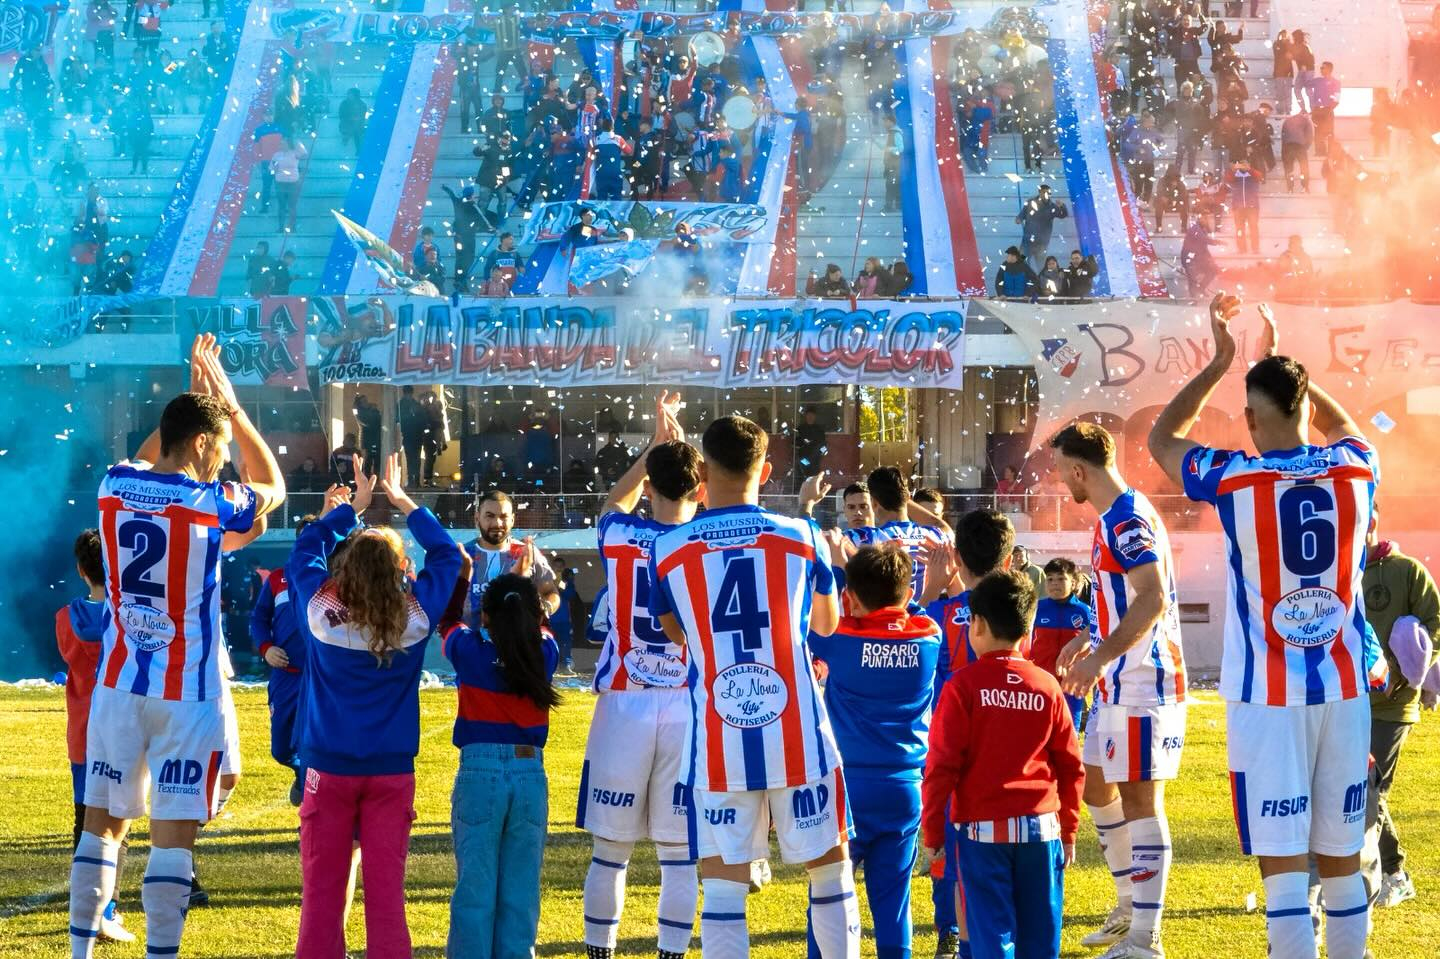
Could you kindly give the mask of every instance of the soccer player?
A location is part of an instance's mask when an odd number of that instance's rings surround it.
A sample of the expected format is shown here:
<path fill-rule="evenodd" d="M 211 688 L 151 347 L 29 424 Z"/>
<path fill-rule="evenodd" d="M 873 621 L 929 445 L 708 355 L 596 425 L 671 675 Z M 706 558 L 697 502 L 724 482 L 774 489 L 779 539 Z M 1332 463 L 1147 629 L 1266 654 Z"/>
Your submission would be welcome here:
<path fill-rule="evenodd" d="M 847 845 L 850 837 L 844 781 L 829 720 L 812 672 L 807 636 L 832 634 L 839 618 L 830 554 L 839 548 L 839 536 L 826 540 L 812 521 L 775 514 L 758 506 L 759 489 L 770 473 L 766 434 L 747 418 L 732 416 L 713 421 L 702 436 L 702 474 L 709 509 L 690 522 L 657 536 L 650 551 L 651 609 L 670 639 L 688 650 L 694 677 L 685 753 L 685 781 L 692 786 L 696 812 L 691 842 L 700 859 L 705 897 L 701 920 L 703 954 L 707 959 L 743 957 L 750 952 L 745 908 L 752 861 L 767 857 L 772 823 L 785 861 L 804 863 L 809 873 L 813 929 L 823 959 L 856 959 L 859 954 L 859 914 Z"/>
<path fill-rule="evenodd" d="M 288 798 L 292 806 L 300 806 L 303 784 L 298 756 L 297 720 L 305 659 L 305 644 L 296 621 L 292 595 L 282 566 L 272 570 L 263 584 L 250 619 L 252 641 L 271 670 L 267 687 L 267 697 L 271 727 L 271 754 L 274 761 L 294 771 Z M 297 528 L 297 537 L 315 517 L 311 515 L 302 518 Z"/>
<path fill-rule="evenodd" d="M 77 597 L 56 613 L 55 623 L 57 646 L 67 668 L 66 680 L 67 748 L 71 765 L 74 808 L 72 853 L 80 842 L 85 822 L 84 786 L 86 775 L 86 731 L 100 655 L 105 623 L 104 585 L 105 578 L 100 535 L 97 529 L 87 529 L 76 538 L 73 549 L 77 571 L 88 590 L 87 597 Z M 136 937 L 123 925 L 123 918 L 118 912 L 118 892 L 129 840 L 122 838 L 116 852 L 114 885 L 110 899 L 105 906 L 99 930 L 100 938 L 132 943 Z"/>
<path fill-rule="evenodd" d="M 1044 595 L 1037 605 L 1030 657 L 1033 662 L 1057 678 L 1057 662 L 1062 651 L 1080 633 L 1088 634 L 1092 612 L 1089 606 L 1078 599 L 1076 592 L 1081 577 L 1075 563 L 1064 558 L 1054 558 L 1044 566 Z M 1066 698 L 1071 710 L 1072 724 L 1078 729 L 1085 701 L 1067 693 Z"/>
<path fill-rule="evenodd" d="M 523 557 L 527 557 L 531 575 L 536 581 L 547 616 L 558 608 L 559 600 L 555 574 L 543 554 L 528 536 L 521 542 L 511 537 L 515 519 L 514 501 L 503 491 L 491 490 L 483 494 L 476 510 L 477 538 L 466 546 L 472 562 L 471 585 L 466 621 L 472 630 L 482 631 L 480 620 L 480 600 L 489 581 L 504 573 L 513 571 Z"/>
<path fill-rule="evenodd" d="M 873 505 L 870 498 L 868 486 L 862 481 L 850 484 L 843 492 L 842 499 L 846 525 L 844 531 L 845 535 L 858 545 L 872 545 L 866 537 L 866 530 L 873 530 L 875 521 Z"/>
<path fill-rule="evenodd" d="M 686 443 L 677 419 L 680 397 L 664 393 L 657 404 L 655 433 L 646 454 L 632 464 L 610 493 L 596 528 L 605 575 L 608 630 L 596 667 L 594 689 L 599 694 L 590 727 L 581 779 L 576 825 L 593 835 L 593 855 L 584 886 L 583 910 L 587 959 L 612 959 L 617 943 L 629 863 L 636 841 L 653 840 L 660 868 L 657 947 L 659 959 L 681 959 L 689 947 L 699 890 L 695 862 L 689 848 L 689 800 L 681 777 L 692 676 L 684 647 L 671 642 L 650 613 L 650 554 L 655 537 L 694 517 L 701 493 L 699 453 Z M 649 497 L 652 519 L 633 515 L 643 492 Z"/>
<path fill-rule="evenodd" d="M 826 665 L 827 676 L 824 697 L 840 751 L 855 829 L 851 861 L 864 864 L 865 887 L 874 923 L 878 959 L 909 959 L 911 947 L 910 877 L 916 859 L 920 814 L 920 783 L 927 750 L 935 668 L 940 643 L 938 626 L 911 604 L 913 564 L 904 548 L 888 544 L 860 549 L 846 564 L 849 611 L 831 637 L 810 636 L 812 654 Z"/>
<path fill-rule="evenodd" d="M 1059 955 L 1063 897 L 1063 869 L 1073 860 L 1082 788 L 1082 765 L 1069 713 L 1055 679 L 1021 655 L 1017 648 L 1029 633 L 1036 604 L 1034 586 L 1023 574 L 1007 571 L 988 575 L 970 590 L 970 641 L 981 658 L 956 673 L 942 691 L 934 719 L 923 790 L 923 833 L 927 856 L 945 856 L 946 818 L 960 827 L 955 847 L 965 891 L 970 948 L 976 959 L 1046 959 Z"/>
<path fill-rule="evenodd" d="M 274 457 L 236 399 L 212 336 L 204 335 L 192 347 L 192 390 L 167 403 L 157 433 L 142 443 L 139 462 L 123 462 L 109 469 L 98 491 L 108 616 L 88 730 L 85 829 L 75 852 L 70 881 L 70 930 L 72 957 L 91 957 L 103 912 L 114 888 L 116 852 L 131 819 L 144 814 L 149 795 L 151 847 L 142 895 L 147 927 L 147 949 L 156 956 L 179 950 L 190 886 L 196 830 L 214 813 L 224 739 L 217 586 L 221 548 L 239 548 L 258 518 L 284 501 L 284 482 Z M 232 440 L 239 446 L 244 483 L 217 483 Z"/>
<path fill-rule="evenodd" d="M 936 701 L 952 673 L 978 657 L 969 640 L 969 589 L 990 573 L 1008 568 L 1016 532 L 1009 518 L 999 511 L 979 509 L 964 514 L 958 522 L 955 541 L 926 545 L 928 562 L 925 585 L 920 601 L 942 632 L 934 685 Z M 953 844 L 959 838 L 952 829 L 950 855 L 931 863 L 932 896 L 940 945 L 936 955 L 970 957 L 962 894 L 958 887 L 958 863 Z M 1021 655 L 1026 654 L 1028 642 L 1022 641 Z"/>
<path fill-rule="evenodd" d="M 1260 857 L 1270 954 L 1301 959 L 1318 955 L 1307 905 L 1307 854 L 1314 853 L 1325 901 L 1327 954 L 1334 959 L 1360 959 L 1366 948 L 1370 911 L 1359 863 L 1364 839 L 1370 723 L 1362 593 L 1366 538 L 1379 471 L 1376 454 L 1348 413 L 1310 378 L 1303 364 L 1276 353 L 1278 337 L 1270 310 L 1260 307 L 1269 333 L 1267 355 L 1245 373 L 1245 421 L 1257 454 L 1201 446 L 1187 436 L 1238 355 L 1231 324 L 1242 306 L 1239 298 L 1220 294 L 1209 307 L 1215 356 L 1169 403 L 1150 432 L 1149 447 L 1156 461 L 1194 500 L 1214 505 L 1226 537 L 1231 605 L 1226 620 L 1220 691 L 1227 704 L 1227 744 L 1233 801 L 1242 851 Z M 1311 425 L 1324 445 L 1311 444 Z"/>
<path fill-rule="evenodd" d="M 880 467 L 870 473 L 867 480 L 878 528 L 877 539 L 899 541 L 909 551 L 914 565 L 914 578 L 911 588 L 918 594 L 923 587 L 925 563 L 923 547 L 934 545 L 951 539 L 952 532 L 941 516 L 912 499 L 907 478 L 896 467 Z M 921 522 L 913 521 L 912 515 L 919 518 Z"/>
<path fill-rule="evenodd" d="M 1068 426 L 1051 439 L 1061 476 L 1077 504 L 1091 503 L 1098 513 L 1092 550 L 1096 628 L 1076 636 L 1061 653 L 1056 668 L 1064 673 L 1063 690 L 1081 700 L 1097 688 L 1097 705 L 1083 745 L 1086 768 L 1085 800 L 1098 830 L 1104 855 L 1116 884 L 1118 902 L 1101 929 L 1081 940 L 1084 945 L 1110 945 L 1103 959 L 1149 959 L 1163 955 L 1161 928 L 1165 890 L 1171 865 L 1170 833 L 1164 810 L 1164 782 L 1178 776 L 1185 731 L 1186 684 L 1171 554 L 1165 524 L 1146 498 L 1127 484 L 1116 467 L 1114 437 L 1098 425 L 1082 422 Z"/>

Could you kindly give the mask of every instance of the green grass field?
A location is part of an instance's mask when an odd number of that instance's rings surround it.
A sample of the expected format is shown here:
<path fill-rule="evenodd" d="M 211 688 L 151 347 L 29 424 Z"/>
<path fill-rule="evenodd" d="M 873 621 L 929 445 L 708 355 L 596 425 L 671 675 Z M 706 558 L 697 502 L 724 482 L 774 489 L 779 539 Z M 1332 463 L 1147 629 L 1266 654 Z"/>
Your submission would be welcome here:
<path fill-rule="evenodd" d="M 297 818 L 285 798 L 289 775 L 270 760 L 264 691 L 238 691 L 246 775 L 223 819 L 204 831 L 196 857 L 214 905 L 189 914 L 184 955 L 234 958 L 292 956 L 300 911 Z M 0 776 L 5 809 L 0 821 L 0 958 L 64 955 L 71 820 L 70 780 L 65 758 L 63 695 L 54 690 L 0 690 Z M 1256 868 L 1237 854 L 1225 775 L 1222 708 L 1212 698 L 1191 710 L 1184 772 L 1168 793 L 1175 852 L 1164 938 L 1171 958 L 1264 956 L 1263 919 L 1244 910 L 1247 892 L 1261 892 Z M 423 693 L 424 732 L 418 770 L 417 808 L 408 879 L 410 924 L 419 956 L 442 956 L 453 870 L 449 839 L 449 794 L 457 756 L 449 741 L 454 692 L 439 689 Z M 1440 795 L 1440 732 L 1431 718 L 1410 739 L 1392 804 L 1404 834 L 1420 898 L 1376 916 L 1373 949 L 1381 959 L 1440 955 L 1440 911 L 1435 905 L 1440 829 L 1435 797 Z M 588 839 L 572 826 L 577 786 L 592 696 L 571 690 L 553 724 L 547 762 L 552 786 L 540 956 L 582 956 L 581 888 L 589 857 Z M 805 876 L 800 868 L 776 865 L 776 881 L 750 902 L 753 955 L 770 959 L 792 959 L 804 955 Z M 1088 823 L 1082 828 L 1080 861 L 1068 878 L 1064 956 L 1086 955 L 1077 942 L 1107 909 L 1111 888 Z M 629 956 L 653 956 L 658 871 L 651 852 L 639 849 L 632 867 L 620 953 Z M 138 900 L 147 844 L 144 821 L 135 829 L 122 902 L 133 929 L 144 930 Z M 930 956 L 935 937 L 925 929 L 930 912 L 928 880 L 916 880 L 917 956 Z M 140 944 L 102 946 L 102 954 L 115 959 L 144 956 Z M 352 954 L 359 954 L 364 939 L 360 905 L 350 920 Z"/>

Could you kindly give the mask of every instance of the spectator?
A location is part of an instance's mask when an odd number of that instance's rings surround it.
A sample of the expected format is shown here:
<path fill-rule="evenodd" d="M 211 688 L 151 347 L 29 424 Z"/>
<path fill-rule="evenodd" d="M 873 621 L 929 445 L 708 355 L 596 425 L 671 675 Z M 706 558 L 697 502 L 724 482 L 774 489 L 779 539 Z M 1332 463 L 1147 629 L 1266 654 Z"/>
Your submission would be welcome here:
<path fill-rule="evenodd" d="M 638 126 L 638 134 L 629 169 L 630 183 L 632 195 L 638 199 L 653 199 L 659 195 L 660 185 L 665 153 L 664 149 L 665 139 L 663 131 L 654 129 L 648 119 L 642 119 Z"/>
<path fill-rule="evenodd" d="M 1188 230 L 1190 214 L 1190 199 L 1189 190 L 1181 177 L 1178 162 L 1170 165 L 1160 183 L 1154 206 L 1156 232 L 1160 232 L 1163 225 L 1163 217 L 1166 212 L 1173 212 L 1179 215 L 1182 233 Z"/>
<path fill-rule="evenodd" d="M 600 121 L 599 131 L 594 140 L 594 197 L 598 200 L 623 200 L 625 157 L 633 153 L 633 148 L 625 139 L 614 132 L 613 121 L 607 117 Z"/>
<path fill-rule="evenodd" d="M 491 106 L 485 113 L 477 117 L 477 132 L 492 138 L 497 137 L 502 133 L 515 133 L 511 115 L 505 108 L 505 102 L 504 97 L 497 94 L 491 97 Z"/>
<path fill-rule="evenodd" d="M 1183 168 L 1184 172 L 1194 175 L 1196 171 L 1196 157 L 1212 127 L 1212 122 L 1208 106 L 1199 96 L 1192 80 L 1181 85 L 1180 97 L 1175 106 L 1175 113 L 1179 136 L 1176 160 L 1176 165 Z"/>
<path fill-rule="evenodd" d="M 1205 295 L 1218 272 L 1218 267 L 1209 247 L 1220 245 L 1220 241 L 1213 238 L 1205 216 L 1195 216 L 1185 236 L 1181 256 L 1181 267 L 1187 278 L 1189 295 L 1194 299 Z"/>
<path fill-rule="evenodd" d="M 611 431 L 608 437 L 607 444 L 598 451 L 596 457 L 596 465 L 603 486 L 607 488 L 613 486 L 629 467 L 633 459 L 630 451 L 623 441 L 619 431 Z"/>
<path fill-rule="evenodd" d="M 1037 278 L 1034 272 L 1024 258 L 1019 248 L 1012 246 L 1005 251 L 1005 261 L 997 271 L 995 278 L 995 294 L 1000 297 L 1021 298 L 1027 296 Z"/>
<path fill-rule="evenodd" d="M 850 294 L 849 284 L 845 281 L 843 273 L 838 265 L 833 263 L 827 265 L 825 275 L 819 278 L 813 269 L 807 278 L 806 289 L 806 295 L 811 297 L 834 298 L 848 298 Z"/>
<path fill-rule="evenodd" d="M 884 295 L 890 297 L 902 297 L 910 294 L 913 283 L 913 277 L 907 263 L 903 260 L 896 260 L 889 270 L 888 281 L 885 285 Z"/>
<path fill-rule="evenodd" d="M 1018 544 L 1013 547 L 1011 557 L 1010 570 L 1025 576 L 1035 585 L 1037 594 L 1043 591 L 1044 579 L 1044 572 L 1041 567 L 1033 564 L 1030 560 L 1027 548 Z"/>
<path fill-rule="evenodd" d="M 281 254 L 279 265 L 274 267 L 270 295 L 279 296 L 288 296 L 291 292 L 291 286 L 294 281 L 293 269 L 296 259 L 295 253 L 289 249 Z"/>
<path fill-rule="evenodd" d="M 122 250 L 120 254 L 106 265 L 98 286 L 99 292 L 110 295 L 129 293 L 133 290 L 134 271 L 133 256 L 129 250 Z"/>
<path fill-rule="evenodd" d="M 1290 235 L 1286 250 L 1282 252 L 1275 262 L 1279 274 L 1282 279 L 1307 281 L 1313 277 L 1315 271 L 1312 259 L 1305 249 L 1301 235 Z"/>
<path fill-rule="evenodd" d="M 438 294 L 444 295 L 446 277 L 445 270 L 439 259 L 438 248 L 432 245 L 424 249 L 424 260 L 416 272 L 416 279 L 426 281 L 433 285 Z"/>
<path fill-rule="evenodd" d="M 177 72 L 179 79 L 178 86 L 182 111 L 188 110 L 190 98 L 194 98 L 196 106 L 194 112 L 203 113 L 213 92 L 209 68 L 201 56 L 198 50 L 192 47 L 188 51 L 186 58 L 181 64 Z"/>
<path fill-rule="evenodd" d="M 1135 197 L 1142 202 L 1148 203 L 1152 200 L 1154 189 L 1156 160 L 1164 148 L 1163 136 L 1157 128 L 1155 114 L 1146 110 L 1138 124 L 1130 129 L 1122 146 L 1122 153 Z"/>
<path fill-rule="evenodd" d="M 101 64 L 110 65 L 114 63 L 114 48 L 117 13 L 110 0 L 89 0 L 86 12 L 86 34 L 94 43 L 94 53 L 97 67 Z"/>
<path fill-rule="evenodd" d="M 78 116 L 83 110 L 87 87 L 90 79 L 90 72 L 88 66 L 77 55 L 71 54 L 62 63 L 59 75 L 59 84 L 60 94 L 69 116 Z"/>
<path fill-rule="evenodd" d="M 360 438 L 360 446 L 364 452 L 364 469 L 367 475 L 374 475 L 381 460 L 382 438 L 382 417 L 381 410 L 363 394 L 357 394 L 353 410 Z"/>
<path fill-rule="evenodd" d="M 825 426 L 819 423 L 814 408 L 807 407 L 801 411 L 802 421 L 796 428 L 794 442 L 796 481 L 797 485 L 822 470 L 824 457 L 828 451 L 827 436 Z"/>
<path fill-rule="evenodd" d="M 1388 802 L 1403 744 L 1421 716 L 1421 681 L 1440 651 L 1431 643 L 1420 641 L 1419 636 L 1440 637 L 1440 592 L 1423 563 L 1400 552 L 1396 542 L 1379 539 L 1378 513 L 1373 516 L 1366 543 L 1366 562 L 1362 581 L 1367 623 L 1379 640 L 1389 669 L 1389 688 L 1371 694 L 1371 755 L 1377 767 L 1382 881 L 1375 905 L 1391 908 L 1415 896 L 1415 887 L 1404 867 L 1406 859 Z"/>
<path fill-rule="evenodd" d="M 346 485 L 350 485 L 354 483 L 356 476 L 354 457 L 361 452 L 357 445 L 355 433 L 345 433 L 342 444 L 332 452 L 330 459 L 330 467 L 331 475 L 335 482 Z"/>
<path fill-rule="evenodd" d="M 1309 44 L 1308 35 L 1302 30 L 1295 30 L 1292 35 L 1290 55 L 1294 73 L 1293 91 L 1302 109 L 1308 112 L 1313 110 L 1313 103 L 1310 97 L 1310 85 L 1314 77 L 1315 63 L 1314 55 Z"/>
<path fill-rule="evenodd" d="M 886 188 L 884 211 L 895 212 L 900 209 L 900 171 L 904 148 L 904 137 L 898 127 L 894 115 L 886 113 L 884 121 L 883 147 L 884 151 L 884 172 Z M 1027 153 L 1027 171 L 1029 159 Z"/>
<path fill-rule="evenodd" d="M 1327 61 L 1321 64 L 1319 76 L 1312 78 L 1309 84 L 1309 99 L 1315 127 L 1316 155 L 1323 157 L 1327 155 L 1330 142 L 1334 134 L 1334 114 L 1341 97 L 1341 83 L 1338 77 L 1334 77 L 1334 64 Z"/>
<path fill-rule="evenodd" d="M 486 276 L 492 279 L 496 270 L 500 270 L 507 282 L 507 290 L 517 276 L 523 273 L 523 259 L 515 248 L 514 233 L 507 232 L 500 235 L 497 247 L 490 254 L 486 261 L 484 271 Z"/>
<path fill-rule="evenodd" d="M 509 198 L 515 195 L 508 185 L 515 175 L 516 159 L 511 133 L 503 130 L 485 146 L 474 148 L 473 154 L 482 159 L 476 178 L 479 194 L 479 208 L 493 227 L 504 221 L 508 213 Z M 492 200 L 496 207 L 493 217 L 490 212 Z"/>
<path fill-rule="evenodd" d="M 342 144 L 351 143 L 358 157 L 363 144 L 369 116 L 369 109 L 362 97 L 359 89 L 351 87 L 338 107 L 338 124 Z"/>
<path fill-rule="evenodd" d="M 1065 204 L 1051 198 L 1051 187 L 1047 184 L 1040 184 L 1036 195 L 1025 202 L 1014 222 L 1022 225 L 1022 238 L 1021 245 L 1022 255 L 1035 265 L 1042 264 L 1052 237 L 1054 220 L 1068 218 L 1069 212 Z M 1033 270 L 1026 270 L 1033 278 Z"/>
<path fill-rule="evenodd" d="M 257 242 L 247 261 L 247 291 L 250 296 L 256 298 L 268 296 L 273 290 L 275 263 L 270 255 L 268 242 L 262 240 Z"/>
<path fill-rule="evenodd" d="M 1259 253 L 1259 232 L 1260 198 L 1263 175 L 1251 166 L 1248 159 L 1238 158 L 1233 161 L 1227 182 L 1234 212 L 1238 252 L 1246 252 L 1247 243 L 1251 253 Z"/>
<path fill-rule="evenodd" d="M 287 135 L 281 147 L 270 159 L 270 169 L 274 178 L 278 205 L 277 220 L 277 230 L 286 233 L 291 232 L 297 211 L 303 168 L 307 155 L 305 148 L 292 137 Z"/>
<path fill-rule="evenodd" d="M 435 246 L 433 228 L 426 226 L 421 229 L 419 237 L 412 251 L 411 260 L 411 269 L 417 271 L 426 261 L 427 257 L 426 250 Z"/>
<path fill-rule="evenodd" d="M 568 227 L 562 239 L 562 245 L 571 248 L 587 247 L 598 244 L 608 232 L 608 225 L 602 224 L 597 226 L 595 210 L 587 207 L 581 211 L 579 220 Z"/>
<path fill-rule="evenodd" d="M 717 182 L 715 197 L 718 203 L 740 203 L 742 194 L 742 166 L 735 149 L 730 143 L 724 143 L 720 146 L 715 175 Z"/>
<path fill-rule="evenodd" d="M 452 215 L 451 226 L 455 251 L 454 291 L 459 294 L 468 293 L 471 283 L 471 272 L 476 256 L 478 232 L 488 224 L 477 203 L 475 186 L 466 184 L 458 197 L 448 185 L 444 185 L 443 189 L 452 202 Z"/>
<path fill-rule="evenodd" d="M 1269 103 L 1261 103 L 1256 111 L 1248 115 L 1244 133 L 1247 156 L 1254 167 L 1267 178 L 1276 165 L 1273 145 L 1275 137 L 1269 121 L 1274 110 Z"/>
<path fill-rule="evenodd" d="M 1062 295 L 1065 283 L 1065 274 L 1058 264 L 1058 259 L 1052 255 L 1046 257 L 1043 267 L 1037 277 L 1037 292 L 1042 296 L 1052 297 Z"/>
<path fill-rule="evenodd" d="M 962 139 L 962 155 L 967 168 L 972 173 L 983 174 L 988 172 L 989 158 L 989 141 L 992 124 L 995 118 L 995 110 L 989 97 L 974 97 L 966 102 L 963 113 L 966 124 Z"/>
<path fill-rule="evenodd" d="M 286 479 L 287 493 L 306 493 L 323 492 L 328 486 L 327 477 L 320 472 L 313 457 L 306 457 L 300 465 Z"/>
<path fill-rule="evenodd" d="M 1028 492 L 1014 465 L 1008 465 L 1003 468 L 1001 477 L 996 483 L 996 499 L 997 509 L 1004 512 L 1024 512 Z"/>
<path fill-rule="evenodd" d="M 138 49 L 143 51 L 147 63 L 155 58 L 158 53 L 162 37 L 161 11 L 170 5 L 163 0 L 141 0 L 135 10 L 136 36 Z"/>
<path fill-rule="evenodd" d="M 223 21 L 212 21 L 202 49 L 202 54 L 210 70 L 214 84 L 218 86 L 227 82 L 235 54 L 234 44 L 229 34 L 225 31 Z"/>
<path fill-rule="evenodd" d="M 488 297 L 507 297 L 511 294 L 512 278 L 503 269 L 497 266 L 491 270 L 489 279 L 481 286 L 480 295 Z"/>
<path fill-rule="evenodd" d="M 886 280 L 884 268 L 877 257 L 869 257 L 853 283 L 853 292 L 858 299 L 872 299 L 880 297 Z"/>
<path fill-rule="evenodd" d="M 1272 77 L 1278 81 L 1275 85 L 1279 103 L 1279 110 L 1282 115 L 1290 115 L 1293 94 L 1295 68 L 1292 56 L 1293 43 L 1287 30 L 1280 30 L 1272 43 L 1273 61 Z"/>
<path fill-rule="evenodd" d="M 407 385 L 402 388 L 402 396 L 398 404 L 397 410 L 403 450 L 405 455 L 408 483 L 409 487 L 419 487 L 421 472 L 421 450 L 425 445 L 429 428 L 429 420 L 428 415 L 414 395 L 414 386 Z"/>
<path fill-rule="evenodd" d="M 56 161 L 50 174 L 49 181 L 62 196 L 75 196 L 80 193 L 81 185 L 89 179 L 88 171 L 81 157 L 79 143 L 72 139 L 66 139 L 61 155 Z"/>
<path fill-rule="evenodd" d="M 154 133 L 154 119 L 148 107 L 142 100 L 130 114 L 126 125 L 131 165 L 130 174 L 138 173 L 148 175 L 148 167 Z"/>
<path fill-rule="evenodd" d="M 1389 89 L 1375 87 L 1372 93 L 1372 104 L 1370 116 L 1370 132 L 1372 144 L 1372 155 L 1376 157 L 1388 156 L 1390 151 L 1391 127 L 1397 125 L 1398 112 L 1391 98 Z"/>
<path fill-rule="evenodd" d="M 1098 273 L 1098 263 L 1094 256 L 1084 256 L 1080 250 L 1072 250 L 1069 265 L 1065 271 L 1065 282 L 1062 295 L 1072 298 L 1088 298 L 1092 295 L 1094 279 Z"/>
<path fill-rule="evenodd" d="M 32 173 L 30 147 L 30 124 L 25 112 L 19 105 L 13 105 L 6 112 L 4 134 L 5 154 L 4 169 L 7 174 L 10 170 L 12 159 L 18 157 L 27 176 Z"/>
<path fill-rule="evenodd" d="M 487 128 L 481 118 L 482 100 L 481 66 L 483 58 L 481 45 L 468 40 L 459 45 L 456 70 L 457 91 L 459 100 L 461 133 L 469 134 L 471 117 L 475 118 L 478 132 L 493 137 L 501 128 L 509 130 L 508 115 L 502 126 Z M 503 98 L 491 98 L 500 100 L 499 107 L 503 110 Z"/>

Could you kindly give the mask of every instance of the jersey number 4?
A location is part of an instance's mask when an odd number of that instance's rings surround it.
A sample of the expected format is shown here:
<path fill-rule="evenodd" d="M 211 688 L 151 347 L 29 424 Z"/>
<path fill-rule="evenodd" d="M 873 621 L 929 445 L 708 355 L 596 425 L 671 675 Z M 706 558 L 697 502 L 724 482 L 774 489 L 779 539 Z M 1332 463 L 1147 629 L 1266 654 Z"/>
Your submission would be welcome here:
<path fill-rule="evenodd" d="M 1311 485 L 1289 487 L 1280 497 L 1278 503 L 1283 561 L 1287 569 L 1298 577 L 1318 577 L 1332 569 L 1336 559 L 1336 527 L 1328 515 L 1334 512 L 1335 504 L 1331 494 L 1326 488 Z"/>
<path fill-rule="evenodd" d="M 164 530 L 150 519 L 132 518 L 126 520 L 117 527 L 118 547 L 131 551 L 130 559 L 122 564 L 119 576 L 121 593 L 153 599 L 162 599 L 165 595 L 165 584 L 150 579 L 148 575 L 151 569 L 160 563 L 166 556 L 166 538 Z"/>
<path fill-rule="evenodd" d="M 770 627 L 770 614 L 759 607 L 755 557 L 737 556 L 726 563 L 724 573 L 711 614 L 712 633 L 731 632 L 738 634 L 741 651 L 754 651 L 762 648 Z"/>

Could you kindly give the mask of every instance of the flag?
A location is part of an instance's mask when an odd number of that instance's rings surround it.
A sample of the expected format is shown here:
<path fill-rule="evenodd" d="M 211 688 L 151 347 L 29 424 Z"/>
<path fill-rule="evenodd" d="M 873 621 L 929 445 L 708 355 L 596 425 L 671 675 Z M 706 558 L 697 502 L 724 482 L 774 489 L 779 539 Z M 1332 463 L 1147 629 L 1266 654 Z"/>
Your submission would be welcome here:
<path fill-rule="evenodd" d="M 441 294 L 434 284 L 428 281 L 415 279 L 408 275 L 401 256 L 375 234 L 336 211 L 332 209 L 342 231 L 365 258 L 378 275 L 383 284 L 399 291 L 414 295 L 440 298 Z"/>

